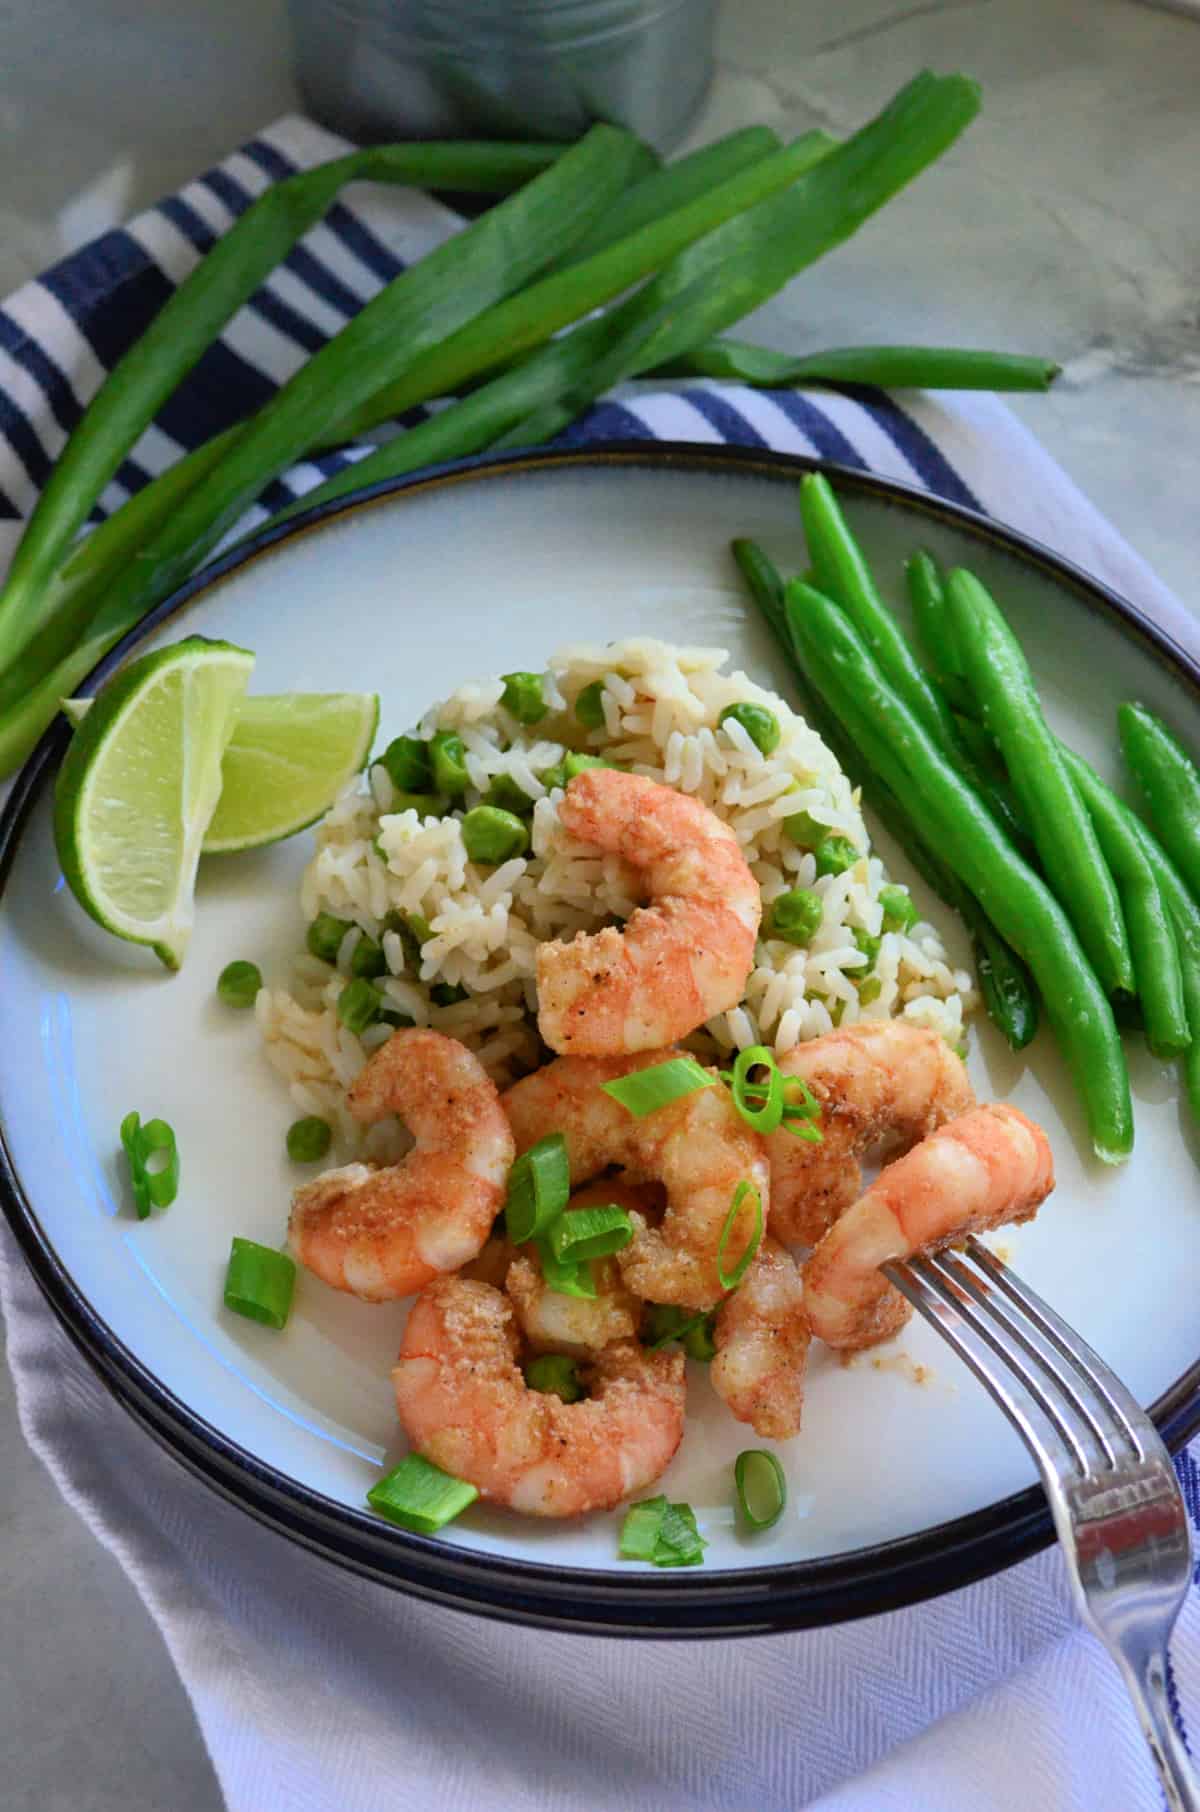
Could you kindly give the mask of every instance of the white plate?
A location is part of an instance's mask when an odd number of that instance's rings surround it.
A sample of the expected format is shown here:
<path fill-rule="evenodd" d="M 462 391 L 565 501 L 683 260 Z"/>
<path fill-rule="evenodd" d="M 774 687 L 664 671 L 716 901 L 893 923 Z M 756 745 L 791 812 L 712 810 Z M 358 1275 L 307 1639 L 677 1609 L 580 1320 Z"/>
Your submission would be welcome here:
<path fill-rule="evenodd" d="M 333 1557 L 424 1593 L 500 1614 L 595 1628 L 750 1629 L 856 1613 L 943 1588 L 1014 1558 L 1048 1535 L 1030 1461 L 998 1411 L 924 1324 L 846 1368 L 814 1348 L 802 1435 L 778 1449 L 789 1477 L 789 1510 L 775 1530 L 747 1539 L 734 1526 L 730 1463 L 755 1438 L 724 1411 L 695 1367 L 685 1441 L 661 1488 L 692 1504 L 709 1545 L 703 1570 L 658 1575 L 616 1559 L 617 1516 L 544 1525 L 476 1507 L 434 1543 L 408 1537 L 362 1513 L 366 1488 L 400 1453 L 389 1376 L 405 1309 L 362 1305 L 302 1275 L 290 1327 L 280 1336 L 224 1311 L 220 1290 L 232 1235 L 279 1243 L 293 1179 L 282 1137 L 295 1111 L 260 1051 L 253 1019 L 217 1004 L 214 980 L 232 957 L 250 958 L 279 980 L 303 934 L 297 887 L 312 839 L 203 864 L 194 942 L 179 977 L 90 924 L 64 887 L 51 843 L 49 785 L 61 737 L 31 763 L 1 836 L 0 994 L 5 1008 L 0 1087 L 9 1215 L 55 1307 L 129 1405 L 219 1489 Z M 792 571 L 804 564 L 794 487 L 802 461 L 713 450 L 642 448 L 485 463 L 339 512 L 217 572 L 167 611 L 142 647 L 202 631 L 256 650 L 255 691 L 377 689 L 384 701 L 380 746 L 466 677 L 541 664 L 558 644 L 643 633 L 726 646 L 735 663 L 786 694 L 789 676 L 744 601 L 727 550 L 732 535 L 756 536 Z M 981 1019 L 972 1034 L 971 1076 L 981 1097 L 1007 1097 L 1048 1127 L 1059 1183 L 1039 1222 L 1005 1240 L 1014 1263 L 1149 1404 L 1165 1399 L 1177 1440 L 1194 1413 L 1200 1250 L 1193 1149 L 1174 1073 L 1129 1041 L 1138 1132 L 1134 1160 L 1110 1172 L 1089 1157 L 1079 1111 L 1047 1034 L 1018 1059 Z M 1018 539 L 916 493 L 847 473 L 836 480 L 881 582 L 898 601 L 902 558 L 921 542 L 947 561 L 970 564 L 1001 599 L 1028 651 L 1054 727 L 1114 778 L 1116 703 L 1139 696 L 1187 733 L 1197 722 L 1193 679 L 1128 611 Z M 118 1124 L 130 1108 L 171 1121 L 182 1153 L 183 1185 L 173 1209 L 140 1225 L 130 1217 L 118 1159 Z M 965 959 L 953 916 L 914 885 Z M 894 873 L 914 879 L 882 836 Z"/>

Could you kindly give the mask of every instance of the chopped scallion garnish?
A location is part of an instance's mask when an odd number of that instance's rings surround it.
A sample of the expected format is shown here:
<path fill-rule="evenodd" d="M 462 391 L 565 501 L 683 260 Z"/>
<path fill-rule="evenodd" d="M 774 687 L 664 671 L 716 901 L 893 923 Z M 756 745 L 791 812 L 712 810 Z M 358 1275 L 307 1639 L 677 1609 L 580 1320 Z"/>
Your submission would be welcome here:
<path fill-rule="evenodd" d="M 233 1237 L 224 1289 L 225 1306 L 241 1315 L 278 1330 L 285 1326 L 289 1315 L 295 1286 L 296 1268 L 292 1258 L 274 1249 L 243 1238 Z"/>
<path fill-rule="evenodd" d="M 537 1242 L 543 1279 L 548 1289 L 564 1295 L 586 1300 L 595 1300 L 597 1292 L 589 1261 L 560 1260 L 547 1237 L 543 1236 Z"/>
<path fill-rule="evenodd" d="M 616 1205 L 604 1205 L 564 1211 L 549 1227 L 548 1238 L 557 1258 L 564 1262 L 578 1262 L 605 1257 L 624 1249 L 633 1238 L 633 1226 L 628 1211 Z"/>
<path fill-rule="evenodd" d="M 631 1505 L 624 1518 L 619 1539 L 618 1552 L 622 1558 L 646 1561 L 658 1567 L 701 1565 L 706 1542 L 699 1534 L 693 1509 L 685 1503 L 671 1503 L 662 1495 Z"/>
<path fill-rule="evenodd" d="M 689 1056 L 670 1058 L 662 1063 L 629 1074 L 602 1085 L 603 1091 L 622 1105 L 635 1117 L 641 1118 L 673 1102 L 701 1089 L 713 1086 L 715 1078 L 695 1059 Z"/>
<path fill-rule="evenodd" d="M 762 1044 L 751 1046 L 739 1052 L 734 1064 L 731 1077 L 731 1088 L 734 1104 L 746 1124 L 764 1136 L 774 1132 L 782 1122 L 784 1109 L 784 1077 L 771 1050 Z M 768 1080 L 750 1092 L 751 1071 L 765 1068 Z"/>
<path fill-rule="evenodd" d="M 154 1118 L 142 1124 L 137 1112 L 129 1112 L 120 1125 L 120 1138 L 128 1160 L 136 1212 L 139 1220 L 148 1218 L 153 1208 L 166 1208 L 176 1199 L 180 1172 L 180 1160 L 173 1128 L 162 1119 Z M 163 1162 L 150 1169 L 150 1159 L 158 1154 L 165 1154 Z"/>
<path fill-rule="evenodd" d="M 436 1533 L 478 1498 L 479 1492 L 473 1485 L 458 1479 L 416 1454 L 409 1454 L 393 1470 L 378 1481 L 367 1494 L 367 1502 L 383 1517 L 410 1531 L 428 1535 Z"/>
<path fill-rule="evenodd" d="M 572 1404 L 582 1399 L 586 1394 L 575 1361 L 564 1354 L 542 1354 L 528 1361 L 524 1369 L 525 1379 L 530 1388 L 541 1393 L 557 1395 L 565 1404 Z"/>
<path fill-rule="evenodd" d="M 570 1168 L 565 1139 L 561 1133 L 553 1133 L 539 1141 L 519 1157 L 510 1169 L 507 1188 L 506 1227 L 510 1239 L 517 1245 L 539 1237 L 564 1210 L 570 1196 Z"/>
<path fill-rule="evenodd" d="M 690 1357 L 701 1362 L 710 1362 L 716 1351 L 713 1335 L 714 1311 L 704 1311 L 690 1316 L 676 1305 L 650 1305 L 647 1332 L 649 1338 L 646 1343 L 650 1351 L 658 1350 L 674 1342 L 679 1342 Z"/>
<path fill-rule="evenodd" d="M 652 1562 L 668 1503 L 666 1496 L 660 1495 L 632 1505 L 626 1513 L 621 1528 L 618 1551 L 622 1558 Z"/>
<path fill-rule="evenodd" d="M 785 1474 L 777 1457 L 767 1450 L 745 1450 L 738 1455 L 733 1469 L 738 1503 L 743 1519 L 754 1530 L 767 1529 L 778 1521 L 786 1505 L 787 1491 Z"/>
<path fill-rule="evenodd" d="M 750 1182 L 744 1179 L 737 1187 L 720 1236 L 717 1252 L 717 1276 L 722 1289 L 727 1292 L 737 1288 L 742 1281 L 759 1248 L 764 1230 L 764 1221 L 760 1191 Z M 723 1267 L 726 1248 L 736 1226 L 742 1205 L 748 1194 L 753 1194 L 756 1217 L 754 1232 L 732 1271 L 727 1275 Z"/>

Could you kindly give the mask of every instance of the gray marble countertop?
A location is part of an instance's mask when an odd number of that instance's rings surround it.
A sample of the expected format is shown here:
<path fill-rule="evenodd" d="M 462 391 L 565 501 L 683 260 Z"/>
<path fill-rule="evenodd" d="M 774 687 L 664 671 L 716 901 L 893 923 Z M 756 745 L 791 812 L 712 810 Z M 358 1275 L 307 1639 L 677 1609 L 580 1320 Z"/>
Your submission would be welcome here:
<path fill-rule="evenodd" d="M 951 155 L 861 234 L 760 312 L 753 333 L 789 350 L 885 339 L 992 345 L 1056 356 L 1066 373 L 1051 396 L 1012 399 L 1020 416 L 1185 602 L 1192 603 L 1196 452 L 1200 444 L 1200 222 L 1193 200 L 1200 159 L 1200 21 L 1126 0 L 848 0 L 822 7 L 793 0 L 727 0 L 721 24 L 718 77 L 693 141 L 756 119 L 790 133 L 815 124 L 851 129 L 921 64 L 970 70 L 985 86 L 985 114 Z M 282 0 L 38 0 L 0 0 L 0 292 L 195 173 L 273 117 L 295 106 Z M 120 1571 L 62 1503 L 22 1441 L 6 1375 L 0 1382 L 0 1616 L 8 1629 L 39 1633 L 0 1647 L 0 1743 L 10 1810 L 210 1812 L 222 1802 L 188 1706 L 161 1642 Z"/>

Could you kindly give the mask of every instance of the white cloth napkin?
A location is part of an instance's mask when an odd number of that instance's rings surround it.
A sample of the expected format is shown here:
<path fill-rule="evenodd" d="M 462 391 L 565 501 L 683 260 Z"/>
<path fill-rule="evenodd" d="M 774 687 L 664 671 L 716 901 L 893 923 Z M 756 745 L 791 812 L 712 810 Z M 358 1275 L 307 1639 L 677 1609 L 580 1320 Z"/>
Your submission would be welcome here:
<path fill-rule="evenodd" d="M 433 1607 L 352 1577 L 294 1547 L 197 1483 L 113 1401 L 48 1311 L 6 1227 L 0 1230 L 0 1290 L 23 1430 L 66 1498 L 125 1568 L 158 1626 L 190 1695 L 231 1812 L 615 1812 L 619 1809 L 742 1812 L 989 1812 L 1017 1808 L 1128 1812 L 1163 1804 L 1146 1750 L 1115 1670 L 1097 1644 L 1076 1626 L 1056 1550 L 952 1596 L 883 1617 L 792 1636 L 664 1645 L 522 1630 Z M 733 386 L 638 387 L 588 419 L 583 434 L 640 433 L 703 440 L 756 438 L 787 450 L 810 450 L 832 431 L 861 463 L 912 482 L 938 466 L 998 518 L 1025 530 L 1124 593 L 1195 655 L 1200 628 L 996 400 L 908 398 L 896 416 L 861 398 L 814 395 L 801 411 Z M 121 243 L 58 268 L 0 309 L 0 511 L 14 530 L 65 435 L 63 382 L 77 409 L 103 375 L 103 334 L 88 314 L 103 269 L 128 285 L 130 244 L 175 283 L 193 263 L 178 203 L 221 232 L 238 209 L 231 183 L 252 194 L 274 173 L 333 155 L 339 144 L 304 121 L 287 120 L 128 230 Z M 308 240 L 315 256 L 362 296 L 381 247 L 410 257 L 454 227 L 453 217 L 409 192 L 369 190 Z M 245 310 L 226 336 L 228 351 L 278 382 L 302 355 L 282 344 L 279 309 Z M 1173 1675 L 1185 1729 L 1200 1729 L 1200 1610 L 1193 1592 L 1175 1633 Z M 190 442 L 187 422 L 154 429 L 105 499 L 108 508 Z M 274 292 L 331 331 L 332 324 L 294 267 Z M 1195 1461 L 1180 1461 L 1190 1502 L 1200 1501 Z M 298 493 L 320 478 L 304 467 L 286 481 Z"/>

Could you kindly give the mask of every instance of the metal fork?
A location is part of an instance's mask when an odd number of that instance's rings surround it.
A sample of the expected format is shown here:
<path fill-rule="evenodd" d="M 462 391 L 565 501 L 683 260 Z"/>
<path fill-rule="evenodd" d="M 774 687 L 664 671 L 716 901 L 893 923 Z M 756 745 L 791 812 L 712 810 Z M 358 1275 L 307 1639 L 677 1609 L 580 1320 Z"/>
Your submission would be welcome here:
<path fill-rule="evenodd" d="M 885 1266 L 883 1272 L 962 1357 L 1019 1432 L 1037 1462 L 1080 1613 L 1119 1666 L 1159 1773 L 1170 1812 L 1200 1812 L 1200 1785 L 1169 1707 L 1167 1642 L 1193 1574 L 1190 1524 L 1169 1454 L 1147 1414 L 1093 1350 L 994 1254 L 972 1237 L 963 1248 Z"/>

